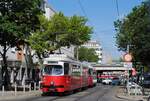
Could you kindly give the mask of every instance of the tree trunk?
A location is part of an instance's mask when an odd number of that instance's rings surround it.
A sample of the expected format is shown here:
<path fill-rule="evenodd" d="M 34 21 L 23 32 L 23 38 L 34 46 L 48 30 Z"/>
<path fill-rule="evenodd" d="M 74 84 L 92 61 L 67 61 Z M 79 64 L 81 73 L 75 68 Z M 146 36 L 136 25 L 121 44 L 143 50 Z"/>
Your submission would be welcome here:
<path fill-rule="evenodd" d="M 7 53 L 6 47 L 4 47 L 2 57 L 3 59 L 2 72 L 3 85 L 4 85 L 6 90 L 10 90 L 10 79 L 8 70 L 7 66 L 8 68 L 7 62 L 6 51 Z"/>
<path fill-rule="evenodd" d="M 78 49 L 79 47 L 77 45 L 76 50 L 76 59 L 79 60 L 79 54 Z"/>
<path fill-rule="evenodd" d="M 59 54 L 61 54 L 61 48 L 59 48 Z"/>
<path fill-rule="evenodd" d="M 32 71 L 34 68 L 33 61 L 32 60 L 31 51 L 29 45 L 25 43 L 24 50 L 25 48 L 25 57 L 26 67 L 26 71 L 27 77 L 26 75 L 27 79 L 33 79 L 32 72 Z"/>
<path fill-rule="evenodd" d="M 43 61 L 39 52 L 37 52 L 37 54 L 39 61 L 40 65 L 40 69 L 43 68 Z"/>

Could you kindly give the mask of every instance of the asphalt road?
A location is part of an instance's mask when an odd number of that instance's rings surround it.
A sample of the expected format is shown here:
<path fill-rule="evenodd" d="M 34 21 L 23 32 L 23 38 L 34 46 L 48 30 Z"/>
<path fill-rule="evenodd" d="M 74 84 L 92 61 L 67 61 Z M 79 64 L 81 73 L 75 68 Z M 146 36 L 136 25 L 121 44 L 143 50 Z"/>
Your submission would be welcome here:
<path fill-rule="evenodd" d="M 10 100 L 13 101 L 127 101 L 125 100 L 116 98 L 115 96 L 117 88 L 118 87 L 108 85 L 104 85 L 98 84 L 96 87 L 90 88 L 87 89 L 79 92 L 76 92 L 72 94 L 65 96 L 52 95 L 46 96 L 41 96 L 27 98 L 21 99 Z"/>

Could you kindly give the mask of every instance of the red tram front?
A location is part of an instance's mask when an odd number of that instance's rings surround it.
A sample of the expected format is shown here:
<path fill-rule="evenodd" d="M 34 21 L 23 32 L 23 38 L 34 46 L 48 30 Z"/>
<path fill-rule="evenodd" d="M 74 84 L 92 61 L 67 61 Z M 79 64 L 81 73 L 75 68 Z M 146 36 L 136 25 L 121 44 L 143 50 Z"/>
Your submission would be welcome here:
<path fill-rule="evenodd" d="M 45 59 L 44 62 L 44 67 L 42 73 L 42 77 L 41 88 L 43 93 L 50 92 L 62 92 L 71 91 L 76 89 L 81 88 L 82 81 L 81 80 L 81 64 L 78 62 L 70 59 L 63 55 L 62 56 L 52 55 L 54 56 L 50 56 L 50 57 Z"/>

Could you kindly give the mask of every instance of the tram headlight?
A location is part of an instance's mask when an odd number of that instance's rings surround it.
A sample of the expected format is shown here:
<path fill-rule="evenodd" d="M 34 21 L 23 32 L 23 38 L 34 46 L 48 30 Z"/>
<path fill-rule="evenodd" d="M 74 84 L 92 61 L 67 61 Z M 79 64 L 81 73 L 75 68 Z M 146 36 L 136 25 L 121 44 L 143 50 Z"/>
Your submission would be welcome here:
<path fill-rule="evenodd" d="M 46 81 L 46 79 L 43 75 L 43 81 Z"/>
<path fill-rule="evenodd" d="M 54 85 L 54 82 L 52 81 L 51 80 L 50 85 Z"/>

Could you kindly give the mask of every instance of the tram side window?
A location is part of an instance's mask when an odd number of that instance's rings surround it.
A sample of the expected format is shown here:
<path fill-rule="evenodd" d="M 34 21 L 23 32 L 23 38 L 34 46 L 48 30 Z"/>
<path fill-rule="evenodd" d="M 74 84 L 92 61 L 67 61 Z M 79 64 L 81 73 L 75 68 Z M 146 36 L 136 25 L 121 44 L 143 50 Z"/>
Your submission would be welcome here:
<path fill-rule="evenodd" d="M 89 69 L 88 71 L 89 75 L 92 75 L 92 69 Z"/>
<path fill-rule="evenodd" d="M 69 63 L 64 63 L 64 74 L 69 74 Z"/>

